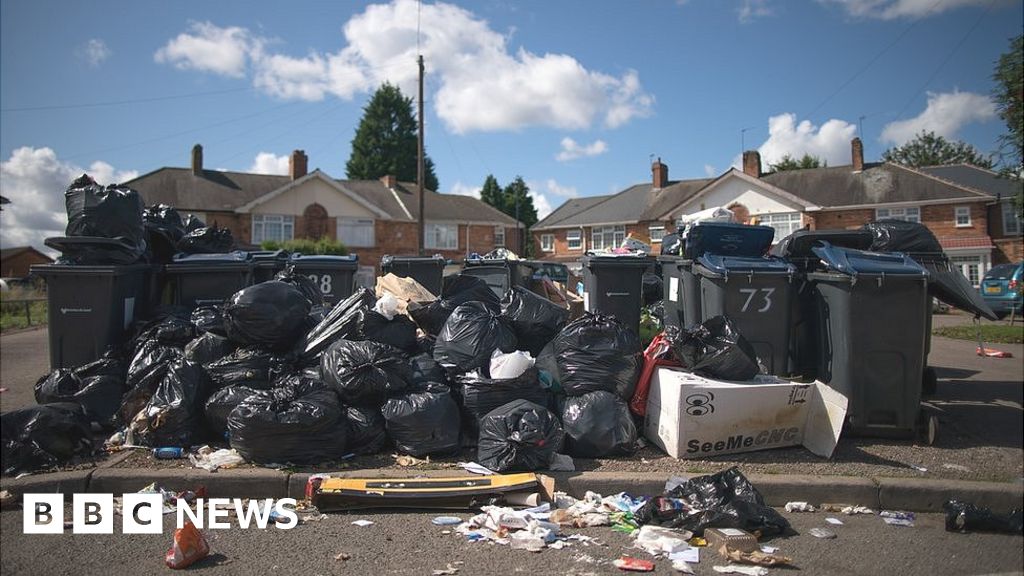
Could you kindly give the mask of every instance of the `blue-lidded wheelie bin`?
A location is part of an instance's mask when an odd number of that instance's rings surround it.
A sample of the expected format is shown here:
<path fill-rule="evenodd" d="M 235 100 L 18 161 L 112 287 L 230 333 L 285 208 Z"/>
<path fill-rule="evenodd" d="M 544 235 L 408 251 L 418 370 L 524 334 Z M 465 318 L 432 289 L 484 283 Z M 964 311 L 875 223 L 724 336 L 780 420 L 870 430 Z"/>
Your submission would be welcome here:
<path fill-rule="evenodd" d="M 825 271 L 808 273 L 816 303 L 819 359 L 817 378 L 848 398 L 847 430 L 855 435 L 891 437 L 912 437 L 918 429 L 927 322 L 928 272 L 905 254 L 868 252 L 832 246 L 826 242 L 811 249 L 820 258 Z"/>
<path fill-rule="evenodd" d="M 295 252 L 288 261 L 288 265 L 292 266 L 295 272 L 306 276 L 318 286 L 325 302 L 331 306 L 347 298 L 355 291 L 355 276 L 358 269 L 358 255 L 306 255 Z"/>
<path fill-rule="evenodd" d="M 51 369 L 78 367 L 100 358 L 109 346 L 125 343 L 132 322 L 149 308 L 149 295 L 147 278 L 151 276 L 153 268 L 148 264 L 116 265 L 73 265 L 51 264 L 30 266 L 30 274 L 43 278 L 46 283 L 48 311 L 48 333 Z"/>
<path fill-rule="evenodd" d="M 256 284 L 275 279 L 275 275 L 283 270 L 288 263 L 291 255 L 287 250 L 274 250 L 272 251 L 251 251 L 249 253 L 253 262 L 253 270 L 252 283 Z"/>
<path fill-rule="evenodd" d="M 227 253 L 182 255 L 176 255 L 173 261 L 165 266 L 165 279 L 170 291 L 170 303 L 193 309 L 205 306 L 220 305 L 237 291 L 252 285 L 253 271 L 253 261 L 249 253 L 241 251 Z"/>
<path fill-rule="evenodd" d="M 646 255 L 601 255 L 588 254 L 582 258 L 584 285 L 584 307 L 585 311 L 615 316 L 621 324 L 639 334 L 642 299 L 642 275 L 652 263 Z"/>
<path fill-rule="evenodd" d="M 430 257 L 384 255 L 381 260 L 381 270 L 382 276 L 391 273 L 397 276 L 411 278 L 436 296 L 440 296 L 442 289 L 446 261 L 444 257 L 437 255 Z"/>

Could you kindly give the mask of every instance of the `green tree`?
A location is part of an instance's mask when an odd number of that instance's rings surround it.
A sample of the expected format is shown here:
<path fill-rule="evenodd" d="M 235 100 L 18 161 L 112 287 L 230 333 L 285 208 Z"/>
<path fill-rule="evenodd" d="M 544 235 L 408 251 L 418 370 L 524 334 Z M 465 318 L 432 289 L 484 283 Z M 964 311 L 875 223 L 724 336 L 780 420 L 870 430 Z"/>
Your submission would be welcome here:
<path fill-rule="evenodd" d="M 770 169 L 775 172 L 815 168 L 827 167 L 827 162 L 822 160 L 818 157 L 805 153 L 801 159 L 794 159 L 791 155 L 787 154 L 782 157 L 778 163 L 770 164 Z"/>
<path fill-rule="evenodd" d="M 503 207 L 504 201 L 503 194 L 503 190 L 494 176 L 489 174 L 486 178 L 480 193 L 482 201 L 498 209 L 504 211 Z"/>
<path fill-rule="evenodd" d="M 529 230 L 538 220 L 537 212 L 532 199 L 529 188 L 521 176 L 516 176 L 513 181 L 502 189 L 493 175 L 488 175 L 481 191 L 481 200 L 502 212 L 518 220 L 524 228 L 523 233 L 523 240 L 529 237 Z M 519 255 L 528 256 L 532 255 L 532 247 L 530 242 L 525 242 L 525 248 L 521 245 L 514 248 L 517 253 L 525 249 L 525 252 Z"/>
<path fill-rule="evenodd" d="M 965 163 L 988 169 L 993 167 L 992 159 L 983 155 L 969 144 L 958 141 L 950 141 L 930 131 L 922 131 L 912 140 L 902 146 L 890 148 L 882 154 L 882 160 L 910 167 L 919 167 Z"/>
<path fill-rule="evenodd" d="M 1024 181 L 1020 180 L 1024 172 L 1024 35 L 1020 35 L 1010 41 L 1010 50 L 999 57 L 992 77 L 996 84 L 993 95 L 998 114 L 1006 123 L 1008 132 L 999 137 L 999 151 L 1002 167 L 1000 174 L 1004 177 L 1014 177 L 1018 179 L 1018 190 L 1015 200 L 1019 214 L 1024 216 Z"/>
<path fill-rule="evenodd" d="M 418 129 L 411 98 L 406 98 L 398 87 L 385 82 L 374 94 L 364 109 L 364 113 L 351 144 L 351 154 L 346 164 L 346 174 L 348 179 L 377 179 L 386 175 L 395 175 L 399 181 L 412 182 L 417 181 L 417 163 Z M 439 183 L 435 173 L 433 161 L 427 156 L 424 161 L 425 168 L 424 185 L 427 189 L 438 191 Z"/>

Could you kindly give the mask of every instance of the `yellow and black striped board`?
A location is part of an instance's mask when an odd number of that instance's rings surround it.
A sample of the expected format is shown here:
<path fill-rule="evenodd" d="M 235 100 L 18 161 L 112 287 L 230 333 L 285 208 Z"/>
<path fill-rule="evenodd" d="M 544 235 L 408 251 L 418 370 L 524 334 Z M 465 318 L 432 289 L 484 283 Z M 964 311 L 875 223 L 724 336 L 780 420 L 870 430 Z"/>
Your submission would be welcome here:
<path fill-rule="evenodd" d="M 501 494 L 538 489 L 540 484 L 537 475 L 530 473 L 517 474 L 455 477 L 421 478 L 327 478 L 320 480 L 319 486 L 313 486 L 311 492 L 312 504 L 322 511 L 370 508 L 426 508 L 463 509 L 501 501 Z"/>

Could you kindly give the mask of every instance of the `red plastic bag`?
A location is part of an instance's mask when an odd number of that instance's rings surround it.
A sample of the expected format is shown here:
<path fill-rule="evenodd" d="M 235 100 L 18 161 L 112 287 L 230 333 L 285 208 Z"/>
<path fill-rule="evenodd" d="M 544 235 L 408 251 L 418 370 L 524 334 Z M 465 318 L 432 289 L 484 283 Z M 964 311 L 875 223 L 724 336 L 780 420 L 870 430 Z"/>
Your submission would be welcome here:
<path fill-rule="evenodd" d="M 681 366 L 672 354 L 667 337 L 663 332 L 654 337 L 654 338 L 643 353 L 643 366 L 632 398 L 630 402 L 630 410 L 635 416 L 643 417 L 646 413 L 650 382 L 655 369 L 659 366 Z"/>
<path fill-rule="evenodd" d="M 210 550 L 208 545 L 202 533 L 189 521 L 181 528 L 175 530 L 172 547 L 167 552 L 165 559 L 166 565 L 173 569 L 183 569 L 208 555 Z"/>

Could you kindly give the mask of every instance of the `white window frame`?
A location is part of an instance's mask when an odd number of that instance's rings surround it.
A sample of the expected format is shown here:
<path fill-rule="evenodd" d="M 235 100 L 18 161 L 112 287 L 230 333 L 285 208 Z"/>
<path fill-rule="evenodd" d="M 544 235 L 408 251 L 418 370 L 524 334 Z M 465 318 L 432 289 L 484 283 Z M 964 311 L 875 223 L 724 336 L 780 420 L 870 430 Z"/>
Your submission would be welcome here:
<path fill-rule="evenodd" d="M 954 211 L 954 216 L 955 226 L 958 228 L 971 227 L 972 223 L 971 218 L 971 206 L 955 206 Z M 964 221 L 960 221 L 963 217 Z"/>
<path fill-rule="evenodd" d="M 425 238 L 424 240 L 426 249 L 443 250 L 458 250 L 459 246 L 458 224 L 440 223 L 425 223 L 425 224 Z M 440 239 L 444 242 L 439 242 L 438 234 L 445 235 Z"/>
<path fill-rule="evenodd" d="M 651 225 L 648 227 L 649 237 L 652 243 L 660 243 L 665 235 L 666 233 L 666 226 L 662 224 L 658 225 Z"/>
<path fill-rule="evenodd" d="M 1002 214 L 1003 236 L 1016 236 L 1021 234 L 1021 220 L 1018 214 L 1017 209 L 1012 201 L 1003 201 L 1002 206 Z"/>
<path fill-rule="evenodd" d="M 971 283 L 976 288 L 980 286 L 980 282 L 989 266 L 987 260 L 984 256 L 967 254 L 969 255 L 949 255 L 950 262 L 954 267 L 959 268 L 962 273 Z"/>
<path fill-rule="evenodd" d="M 775 234 L 774 238 L 776 242 L 796 231 L 800 230 L 803 226 L 802 215 L 800 212 L 788 212 L 784 213 L 773 213 L 758 215 L 756 217 L 761 225 L 766 225 L 771 227 L 775 230 Z"/>
<path fill-rule="evenodd" d="M 253 244 L 258 244 L 268 240 L 281 242 L 294 239 L 294 216 L 290 215 L 272 214 L 252 214 L 252 220 L 251 235 Z M 268 237 L 267 232 L 267 224 L 280 226 L 280 237 Z"/>
<path fill-rule="evenodd" d="M 568 250 L 582 250 L 582 242 L 583 234 L 581 230 L 577 229 L 575 230 L 569 230 L 566 232 L 567 246 Z"/>
<path fill-rule="evenodd" d="M 506 247 L 506 239 L 505 230 L 504 226 L 496 225 L 494 231 L 494 247 Z"/>
<path fill-rule="evenodd" d="M 593 227 L 591 233 L 591 250 L 595 250 L 612 249 L 620 246 L 625 239 L 625 225 L 612 225 L 610 226 Z"/>
<path fill-rule="evenodd" d="M 893 208 L 876 208 L 876 220 L 887 219 L 894 219 L 912 222 L 921 223 L 920 207 L 901 207 L 897 208 Z"/>
<path fill-rule="evenodd" d="M 554 234 L 542 234 L 540 238 L 541 244 L 541 250 L 545 252 L 554 252 Z"/>
<path fill-rule="evenodd" d="M 375 223 L 373 219 L 357 218 L 338 218 L 336 226 L 336 236 L 339 241 L 347 247 L 375 247 Z M 364 240 L 355 239 L 348 234 L 343 233 L 344 230 L 350 230 L 359 227 L 368 231 L 368 239 L 364 233 Z"/>

